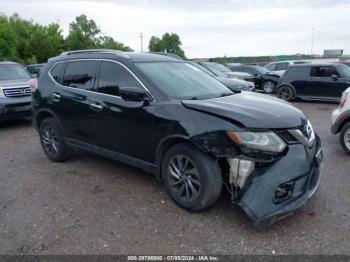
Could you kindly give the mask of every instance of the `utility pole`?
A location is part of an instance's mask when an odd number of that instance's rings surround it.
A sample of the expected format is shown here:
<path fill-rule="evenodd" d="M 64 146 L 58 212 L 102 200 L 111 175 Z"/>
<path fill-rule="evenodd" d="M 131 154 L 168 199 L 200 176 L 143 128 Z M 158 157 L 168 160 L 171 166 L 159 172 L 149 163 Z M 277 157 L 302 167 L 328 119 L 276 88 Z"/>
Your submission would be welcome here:
<path fill-rule="evenodd" d="M 315 28 L 313 25 L 312 29 L 312 33 L 311 44 L 311 53 L 310 51 L 312 57 L 313 53 L 314 43 L 314 38 Z"/>
<path fill-rule="evenodd" d="M 141 45 L 141 52 L 143 52 L 143 35 L 141 31 L 140 35 Z"/>

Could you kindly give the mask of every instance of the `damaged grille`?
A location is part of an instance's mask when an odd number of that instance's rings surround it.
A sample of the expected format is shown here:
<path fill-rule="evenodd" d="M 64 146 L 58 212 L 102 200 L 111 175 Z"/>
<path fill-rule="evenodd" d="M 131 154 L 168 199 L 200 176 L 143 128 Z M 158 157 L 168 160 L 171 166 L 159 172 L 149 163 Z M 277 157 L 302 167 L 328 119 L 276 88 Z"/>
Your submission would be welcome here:
<path fill-rule="evenodd" d="M 277 131 L 277 134 L 288 144 L 293 144 L 298 143 L 298 140 L 287 130 L 280 130 L 282 131 Z"/>

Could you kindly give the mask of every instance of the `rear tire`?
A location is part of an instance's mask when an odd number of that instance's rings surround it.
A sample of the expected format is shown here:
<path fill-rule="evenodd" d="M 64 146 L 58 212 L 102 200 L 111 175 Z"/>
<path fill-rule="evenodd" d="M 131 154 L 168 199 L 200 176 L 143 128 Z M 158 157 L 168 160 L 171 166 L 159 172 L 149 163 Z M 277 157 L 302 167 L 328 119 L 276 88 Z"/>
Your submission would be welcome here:
<path fill-rule="evenodd" d="M 44 119 L 40 125 L 39 131 L 41 144 L 45 154 L 51 161 L 58 162 L 64 161 L 71 157 L 73 150 L 66 147 L 63 139 L 63 135 L 58 123 L 56 119 L 52 118 Z"/>
<path fill-rule="evenodd" d="M 162 170 L 164 184 L 170 196 L 180 207 L 193 211 L 198 211 L 209 207 L 215 203 L 220 195 L 222 188 L 222 179 L 220 167 L 215 159 L 203 153 L 194 147 L 187 144 L 177 144 L 168 150 L 163 159 Z"/>
<path fill-rule="evenodd" d="M 349 121 L 342 129 L 340 135 L 340 142 L 343 148 L 347 154 L 350 154 L 350 123 Z"/>
<path fill-rule="evenodd" d="M 279 87 L 276 94 L 277 94 L 277 97 L 285 101 L 289 101 L 288 102 L 292 100 L 294 96 L 294 93 L 291 87 L 287 86 L 282 86 L 280 87 Z"/>

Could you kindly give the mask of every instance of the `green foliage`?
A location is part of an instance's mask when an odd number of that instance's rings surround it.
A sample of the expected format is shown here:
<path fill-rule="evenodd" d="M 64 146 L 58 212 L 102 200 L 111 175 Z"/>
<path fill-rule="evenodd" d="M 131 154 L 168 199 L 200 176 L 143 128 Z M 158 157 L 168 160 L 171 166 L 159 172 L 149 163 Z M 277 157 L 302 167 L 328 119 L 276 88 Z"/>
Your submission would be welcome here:
<path fill-rule="evenodd" d="M 101 31 L 93 19 L 89 20 L 86 15 L 82 15 L 75 18 L 75 21 L 70 24 L 70 29 L 69 34 L 66 40 L 66 46 L 68 50 L 90 49 L 96 47 L 98 43 L 98 35 Z"/>
<path fill-rule="evenodd" d="M 152 52 L 165 52 L 172 53 L 178 55 L 183 58 L 186 58 L 184 52 L 181 48 L 182 42 L 181 44 L 180 38 L 177 34 L 173 33 L 165 33 L 160 40 L 160 38 L 153 36 L 152 36 L 149 43 L 149 50 Z"/>
<path fill-rule="evenodd" d="M 129 47 L 127 46 L 122 43 L 115 41 L 112 37 L 108 36 L 104 36 L 99 38 L 99 42 L 97 46 L 99 48 L 109 49 L 113 49 L 123 51 L 134 51 Z"/>
<path fill-rule="evenodd" d="M 8 22 L 7 18 L 3 16 L 0 16 L 0 59 L 7 60 L 11 60 L 15 59 L 16 55 L 16 51 L 17 41 L 16 33 Z"/>
<path fill-rule="evenodd" d="M 41 63 L 45 62 L 50 58 L 58 55 L 66 50 L 71 50 L 97 48 L 102 48 L 115 49 L 125 51 L 132 51 L 129 47 L 115 40 L 109 36 L 100 36 L 100 30 L 94 20 L 90 20 L 84 15 L 79 16 L 71 23 L 68 37 L 65 40 L 62 34 L 62 30 L 58 24 L 54 23 L 45 26 L 35 23 L 31 20 L 22 19 L 17 13 L 9 17 L 0 14 L 0 60 L 10 60 L 19 62 L 25 64 Z"/>

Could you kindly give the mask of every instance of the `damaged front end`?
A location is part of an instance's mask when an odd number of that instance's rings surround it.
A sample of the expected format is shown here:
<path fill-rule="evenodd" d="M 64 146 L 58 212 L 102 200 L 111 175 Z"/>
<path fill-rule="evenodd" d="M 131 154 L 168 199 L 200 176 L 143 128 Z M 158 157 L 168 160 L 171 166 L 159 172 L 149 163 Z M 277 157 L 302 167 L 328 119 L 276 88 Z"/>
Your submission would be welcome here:
<path fill-rule="evenodd" d="M 227 133 L 228 140 L 220 141 L 220 147 L 215 147 L 213 137 L 207 136 L 201 144 L 204 150 L 210 151 L 218 157 L 223 171 L 224 185 L 231 194 L 232 202 L 240 206 L 258 229 L 262 229 L 271 224 L 292 214 L 304 206 L 315 193 L 320 183 L 320 164 L 322 160 L 321 141 L 314 132 L 309 122 L 299 128 L 288 130 L 260 131 L 259 135 L 254 137 L 255 132 L 243 132 Z"/>

